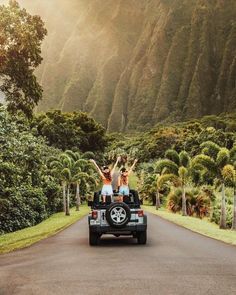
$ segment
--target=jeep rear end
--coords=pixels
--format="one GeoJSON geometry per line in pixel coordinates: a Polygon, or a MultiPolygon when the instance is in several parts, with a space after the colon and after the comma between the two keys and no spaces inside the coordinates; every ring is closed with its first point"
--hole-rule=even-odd
{"type": "Polygon", "coordinates": [[[124,202],[107,202],[107,204],[103,204],[99,201],[95,201],[99,199],[95,194],[94,201],[91,205],[92,209],[88,219],[89,223],[89,237],[90,245],[98,245],[100,238],[103,234],[112,234],[117,237],[121,235],[129,235],[137,239],[139,244],[145,244],[147,237],[147,217],[144,213],[140,206],[137,192],[133,191],[130,195],[124,198],[124,202]]]}

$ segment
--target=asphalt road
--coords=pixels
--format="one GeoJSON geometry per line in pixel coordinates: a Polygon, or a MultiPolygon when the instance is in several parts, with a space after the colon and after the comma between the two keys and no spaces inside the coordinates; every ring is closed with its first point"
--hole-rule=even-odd
{"type": "Polygon", "coordinates": [[[136,245],[136,240],[125,238],[115,238],[108,236],[104,238],[99,246],[91,248],[88,244],[88,234],[87,219],[85,218],[55,236],[42,241],[28,248],[8,254],[0,256],[0,295],[15,294],[19,295],[38,294],[42,295],[53,294],[77,294],[101,294],[118,295],[143,294],[174,295],[209,294],[220,295],[236,294],[236,247],[231,246],[202,236],[180,227],[148,213],[148,245],[136,245]]]}

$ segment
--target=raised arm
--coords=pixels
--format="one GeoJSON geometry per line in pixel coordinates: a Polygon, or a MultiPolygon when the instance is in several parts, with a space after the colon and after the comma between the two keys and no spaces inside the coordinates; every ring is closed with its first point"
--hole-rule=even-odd
{"type": "Polygon", "coordinates": [[[104,178],[104,176],[101,170],[97,164],[95,160],[91,159],[90,158],[90,162],[94,164],[94,165],[98,171],[101,177],[104,178]]]}
{"type": "Polygon", "coordinates": [[[132,166],[129,168],[128,173],[129,174],[132,172],[135,166],[138,161],[136,158],[132,166]]]}
{"type": "Polygon", "coordinates": [[[111,175],[112,177],[114,173],[118,163],[120,161],[121,157],[119,156],[117,159],[115,164],[111,171],[111,175]]]}

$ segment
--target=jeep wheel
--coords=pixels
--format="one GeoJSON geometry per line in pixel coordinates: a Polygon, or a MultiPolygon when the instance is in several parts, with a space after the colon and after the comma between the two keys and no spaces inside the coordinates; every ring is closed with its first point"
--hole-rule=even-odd
{"type": "Polygon", "coordinates": [[[98,245],[99,239],[99,235],[95,232],[93,232],[89,231],[89,243],[91,246],[98,245]]]}
{"type": "Polygon", "coordinates": [[[137,238],[138,244],[146,244],[147,238],[147,231],[141,231],[143,232],[138,232],[137,234],[137,238]]]}
{"type": "Polygon", "coordinates": [[[130,220],[131,216],[131,213],[129,208],[127,204],[123,203],[113,203],[107,208],[106,213],[106,217],[107,221],[110,225],[111,226],[117,228],[121,228],[125,226],[130,220]]]}

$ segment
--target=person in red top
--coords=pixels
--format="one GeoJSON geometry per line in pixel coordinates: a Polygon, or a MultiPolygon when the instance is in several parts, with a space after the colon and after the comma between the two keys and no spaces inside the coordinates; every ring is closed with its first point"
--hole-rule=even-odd
{"type": "Polygon", "coordinates": [[[120,157],[118,157],[116,162],[112,170],[107,166],[105,166],[101,169],[100,169],[95,160],[91,159],[90,162],[94,164],[98,171],[102,179],[103,183],[102,192],[101,190],[102,200],[104,204],[106,201],[106,197],[109,196],[113,197],[112,180],[113,176],[118,163],[120,161],[120,157]]]}
{"type": "Polygon", "coordinates": [[[121,203],[123,200],[123,196],[129,195],[129,176],[136,164],[138,160],[136,158],[132,166],[127,170],[125,167],[121,168],[121,173],[118,179],[118,183],[120,199],[121,203]]]}

